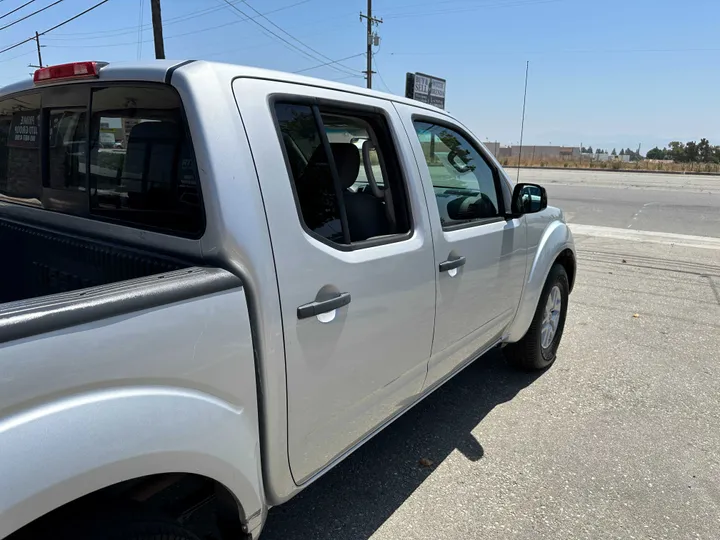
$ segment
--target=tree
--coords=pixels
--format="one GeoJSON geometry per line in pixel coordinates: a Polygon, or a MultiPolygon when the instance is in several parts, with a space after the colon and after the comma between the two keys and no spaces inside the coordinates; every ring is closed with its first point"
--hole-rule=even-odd
{"type": "Polygon", "coordinates": [[[665,153],[665,151],[658,148],[659,147],[655,147],[653,148],[647,152],[646,157],[648,159],[659,160],[663,160],[666,158],[665,153]]]}
{"type": "Polygon", "coordinates": [[[699,155],[698,146],[695,141],[691,141],[685,144],[685,157],[687,162],[697,162],[699,155]]]}
{"type": "Polygon", "coordinates": [[[621,150],[619,154],[621,156],[625,155],[625,149],[621,148],[621,150]]]}
{"type": "Polygon", "coordinates": [[[611,153],[612,156],[617,156],[616,150],[614,147],[611,153]]]}
{"type": "Polygon", "coordinates": [[[671,141],[669,144],[669,148],[667,152],[667,156],[666,159],[671,159],[676,162],[685,162],[686,160],[685,146],[683,143],[676,141],[671,141]]]}
{"type": "Polygon", "coordinates": [[[593,154],[591,153],[594,153],[592,146],[590,146],[589,148],[588,146],[587,153],[593,154]]]}
{"type": "Polygon", "coordinates": [[[701,139],[697,146],[699,160],[705,163],[709,163],[713,161],[712,151],[712,147],[709,142],[706,138],[701,138],[701,139]]]}

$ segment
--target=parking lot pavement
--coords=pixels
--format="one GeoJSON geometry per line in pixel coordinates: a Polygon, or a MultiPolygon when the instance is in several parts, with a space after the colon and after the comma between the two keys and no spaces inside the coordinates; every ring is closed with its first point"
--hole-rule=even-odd
{"type": "Polygon", "coordinates": [[[576,234],[580,267],[557,363],[543,374],[523,374],[506,367],[499,352],[494,352],[476,362],[288,504],[272,510],[263,539],[481,539],[717,538],[720,527],[720,290],[720,249],[658,242],[576,234]]]}

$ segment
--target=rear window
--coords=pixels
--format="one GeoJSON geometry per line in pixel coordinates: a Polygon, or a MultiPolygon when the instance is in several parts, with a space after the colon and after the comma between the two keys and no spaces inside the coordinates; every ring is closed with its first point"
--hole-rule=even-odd
{"type": "Polygon", "coordinates": [[[140,228],[154,229],[185,236],[198,236],[204,228],[204,217],[195,157],[178,93],[167,85],[100,86],[82,85],[50,88],[17,97],[0,99],[0,198],[4,201],[35,206],[54,211],[77,214],[94,219],[115,221],[140,228]]]}

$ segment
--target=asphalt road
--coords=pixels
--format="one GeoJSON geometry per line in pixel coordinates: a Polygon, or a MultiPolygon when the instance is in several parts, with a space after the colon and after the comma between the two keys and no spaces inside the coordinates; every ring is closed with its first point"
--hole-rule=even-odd
{"type": "MultiPolygon", "coordinates": [[[[564,209],[568,222],[640,230],[720,237],[720,176],[678,175],[658,174],[522,169],[520,176],[521,181],[541,184],[547,187],[549,203],[564,209]]],[[[507,171],[516,179],[516,169],[507,171]]]]}
{"type": "MultiPolygon", "coordinates": [[[[614,193],[560,170],[555,184],[534,178],[548,186],[552,202],[565,207],[575,229],[579,261],[578,275],[557,363],[543,374],[522,374],[507,367],[498,351],[479,360],[286,505],[271,510],[263,540],[448,539],[715,539],[720,528],[720,300],[720,240],[687,234],[720,234],[707,223],[717,222],[720,200],[706,198],[711,190],[696,183],[690,191],[660,184],[624,187],[625,179],[604,177],[601,182],[618,182],[614,193]],[[650,201],[664,204],[657,217],[633,216],[650,201]],[[641,225],[661,232],[636,232],[641,225]],[[433,463],[428,468],[419,463],[423,458],[433,463]]],[[[679,179],[664,179],[669,186],[679,179]]]]}

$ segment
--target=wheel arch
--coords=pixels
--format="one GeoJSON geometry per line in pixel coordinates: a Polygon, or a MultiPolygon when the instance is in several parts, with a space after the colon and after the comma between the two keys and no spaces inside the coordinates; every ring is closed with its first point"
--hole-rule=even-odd
{"type": "Polygon", "coordinates": [[[576,271],[576,261],[573,237],[567,224],[559,220],[551,223],[545,230],[539,242],[529,269],[515,318],[508,328],[505,338],[505,342],[512,343],[519,341],[525,334],[530,326],[541,294],[551,268],[555,264],[562,264],[568,276],[571,291],[573,287],[576,271]]]}
{"type": "Polygon", "coordinates": [[[118,492],[156,476],[182,475],[193,478],[206,478],[227,490],[250,529],[258,528],[266,512],[262,491],[259,445],[255,418],[249,418],[246,410],[231,406],[211,396],[190,390],[149,388],[135,388],[126,390],[104,390],[81,395],[29,410],[0,423],[5,458],[0,461],[0,478],[13,489],[0,491],[0,538],[4,538],[60,509],[118,492]]]}

